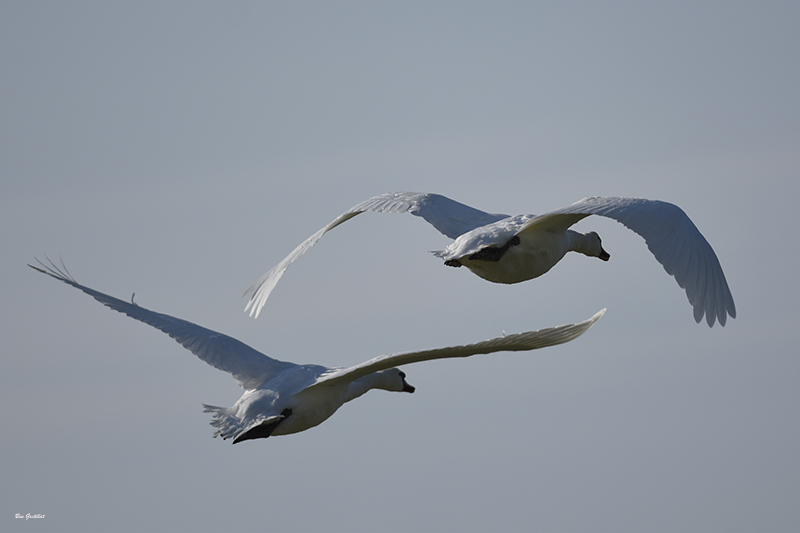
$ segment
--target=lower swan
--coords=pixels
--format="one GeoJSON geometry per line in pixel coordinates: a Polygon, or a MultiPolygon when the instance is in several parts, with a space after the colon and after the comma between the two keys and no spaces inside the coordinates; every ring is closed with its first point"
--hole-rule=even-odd
{"type": "Polygon", "coordinates": [[[413,393],[415,388],[406,382],[406,374],[396,366],[435,359],[460,357],[504,351],[527,351],[568,342],[582,335],[604,314],[604,309],[583,322],[505,336],[466,345],[384,355],[347,368],[332,368],[311,364],[298,364],[273,359],[235,339],[178,318],[148,310],[134,303],[115,298],[80,284],[71,276],[65,267],[39,262],[40,267],[28,265],[34,269],[81,290],[109,308],[161,330],[208,364],[233,376],[244,390],[243,396],[231,407],[204,405],[205,411],[213,414],[212,425],[217,428],[214,436],[233,439],[233,443],[301,432],[318,425],[335,413],[343,404],[360,396],[372,389],[413,393]]]}

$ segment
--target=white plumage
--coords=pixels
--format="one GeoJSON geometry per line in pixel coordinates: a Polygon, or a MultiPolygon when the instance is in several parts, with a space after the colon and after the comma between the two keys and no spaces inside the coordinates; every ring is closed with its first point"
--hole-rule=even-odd
{"type": "Polygon", "coordinates": [[[397,366],[434,359],[461,357],[504,351],[527,351],[568,342],[583,334],[603,315],[605,309],[583,322],[505,336],[467,345],[384,355],[348,368],[331,368],[310,364],[302,365],[273,359],[233,338],[171,316],[151,311],[131,302],[125,302],[77,283],[67,270],[39,262],[42,267],[29,266],[85,292],[106,306],[163,331],[206,363],[233,376],[246,391],[231,408],[203,405],[214,417],[211,424],[217,428],[215,435],[234,442],[300,432],[322,423],[346,402],[356,398],[373,388],[401,392],[415,392],[397,366]]]}
{"type": "Polygon", "coordinates": [[[312,235],[252,285],[244,295],[251,295],[245,310],[257,317],[271,292],[289,265],[299,258],[328,231],[363,212],[409,213],[422,217],[443,234],[455,240],[444,251],[433,252],[449,266],[465,266],[480,277],[496,283],[516,283],[540,276],[549,270],[570,250],[606,260],[611,256],[602,248],[599,236],[594,232],[583,234],[570,230],[570,226],[589,215],[600,215],[616,220],[643,237],[654,256],[686,292],[698,323],[705,316],[709,327],[717,320],[724,326],[727,316],[736,317],[734,301],[718,259],[713,249],[687,215],[677,206],[663,201],[633,198],[603,197],[588,197],[569,206],[540,215],[524,215],[512,216],[486,213],[437,194],[400,192],[375,196],[355,206],[312,235]]]}

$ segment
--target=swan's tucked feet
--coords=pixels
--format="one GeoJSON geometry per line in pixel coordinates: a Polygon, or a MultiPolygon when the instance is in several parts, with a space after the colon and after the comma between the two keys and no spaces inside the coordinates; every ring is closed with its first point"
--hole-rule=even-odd
{"type": "Polygon", "coordinates": [[[265,422],[250,429],[240,435],[233,440],[233,444],[248,440],[263,438],[268,438],[281,423],[292,415],[292,410],[288,408],[282,411],[280,417],[276,420],[265,421],[265,422]]]}
{"type": "Polygon", "coordinates": [[[515,246],[520,244],[520,238],[515,235],[506,244],[501,247],[492,246],[484,248],[468,256],[470,260],[481,260],[497,262],[500,261],[510,247],[515,246]]]}

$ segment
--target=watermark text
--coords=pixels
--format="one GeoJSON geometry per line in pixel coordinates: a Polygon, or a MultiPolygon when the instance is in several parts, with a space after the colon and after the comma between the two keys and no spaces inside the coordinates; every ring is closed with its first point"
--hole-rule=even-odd
{"type": "Polygon", "coordinates": [[[45,518],[45,514],[30,514],[30,513],[23,515],[24,514],[15,513],[15,518],[20,519],[26,519],[24,520],[32,519],[45,518]]]}

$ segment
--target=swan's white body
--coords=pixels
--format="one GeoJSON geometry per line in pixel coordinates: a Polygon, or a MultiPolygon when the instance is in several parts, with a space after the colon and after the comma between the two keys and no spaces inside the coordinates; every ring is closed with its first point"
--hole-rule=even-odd
{"type": "Polygon", "coordinates": [[[590,319],[579,323],[505,336],[468,345],[385,355],[348,368],[330,368],[318,365],[300,365],[270,358],[233,338],[168,315],[154,312],[107,295],[77,283],[66,270],[40,263],[45,268],[31,267],[85,292],[106,306],[163,331],[208,364],[231,374],[245,391],[241,398],[230,408],[205,405],[206,411],[214,414],[211,424],[217,428],[215,435],[224,439],[233,438],[233,442],[301,432],[322,423],[345,403],[372,389],[414,393],[414,388],[405,381],[405,374],[395,366],[435,359],[460,357],[504,351],[526,351],[559,344],[575,339],[589,329],[606,311],[600,311],[590,319]]]}
{"type": "Polygon", "coordinates": [[[442,233],[455,240],[444,250],[433,253],[450,266],[465,266],[477,275],[492,282],[511,284],[533,279],[547,272],[571,250],[605,260],[611,256],[602,248],[599,236],[594,232],[582,234],[568,228],[589,215],[600,215],[616,220],[643,237],[654,256],[685,290],[697,322],[705,316],[709,327],[717,320],[724,326],[727,316],[736,317],[734,301],[718,259],[711,246],[689,218],[679,207],[666,202],[636,198],[588,197],[569,206],[541,215],[524,215],[512,216],[486,213],[437,194],[399,192],[376,196],[351,208],[303,242],[285,258],[253,284],[245,294],[251,294],[246,310],[257,317],[266,300],[288,266],[302,255],[329,230],[365,211],[399,213],[408,212],[422,217],[442,233]]]}

